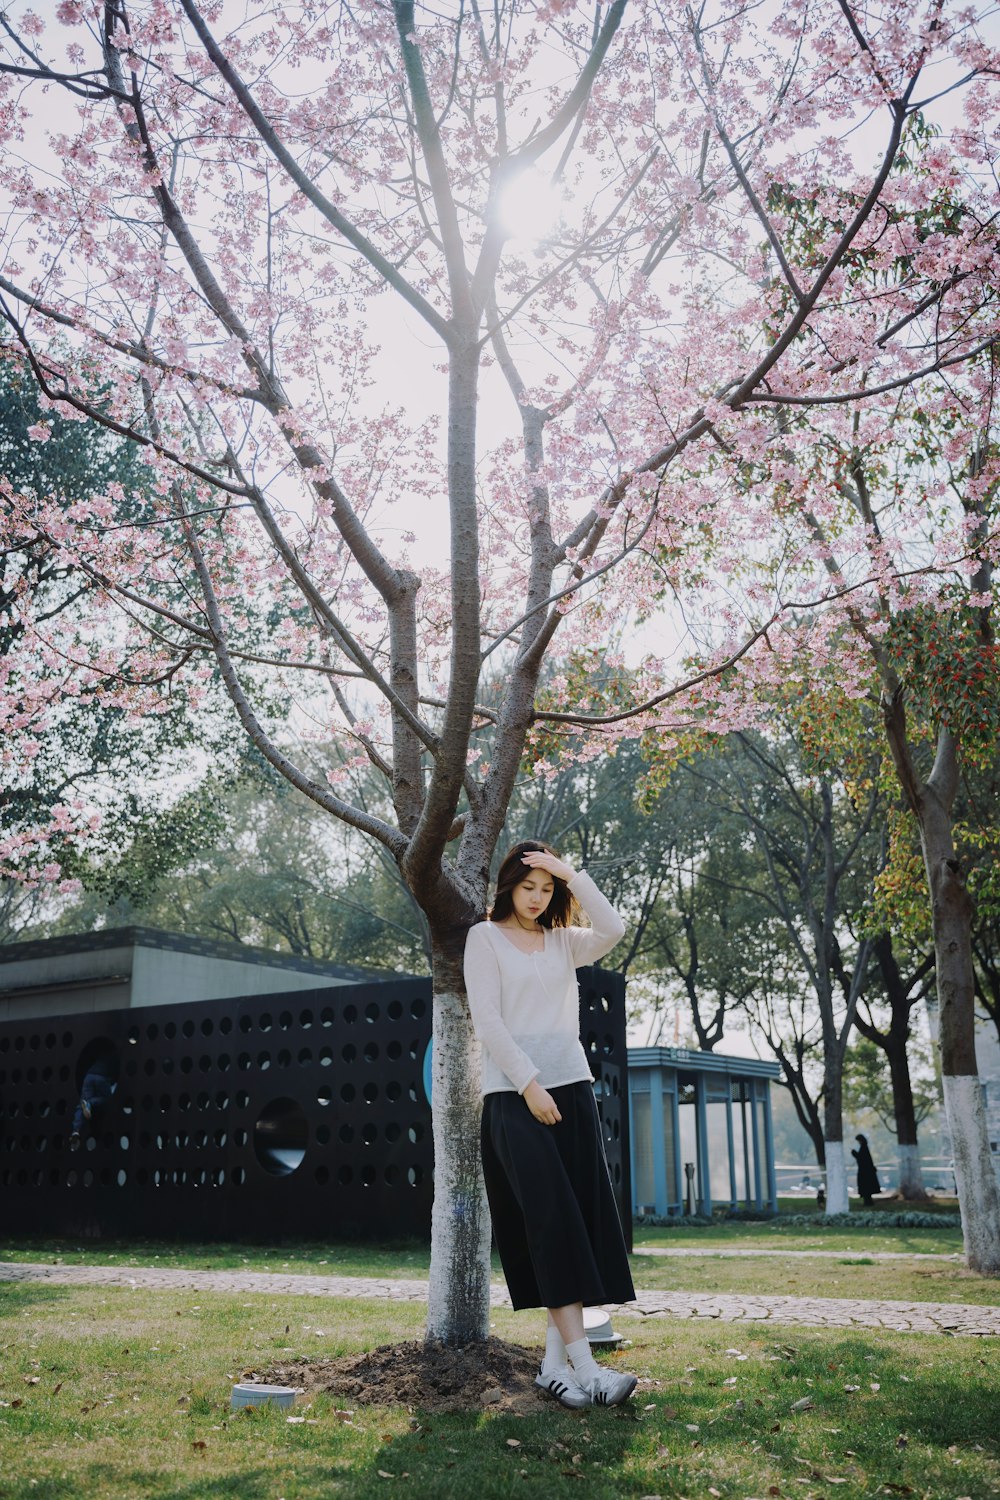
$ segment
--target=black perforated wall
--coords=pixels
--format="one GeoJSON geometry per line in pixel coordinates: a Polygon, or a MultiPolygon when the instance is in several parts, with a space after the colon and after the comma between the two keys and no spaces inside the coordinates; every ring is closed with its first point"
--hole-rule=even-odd
{"type": "Polygon", "coordinates": [[[580,1033],[595,1081],[595,1090],[603,1130],[606,1155],[628,1249],[632,1250],[632,1218],[625,1001],[625,980],[617,973],[592,968],[578,971],[580,986],[580,1033]]]}
{"type": "MultiPolygon", "coordinates": [[[[430,981],[413,979],[349,985],[246,999],[186,1003],[0,1024],[0,1186],[5,1226],[86,1236],[136,1233],[197,1238],[428,1234],[433,1183],[430,1109],[425,1088],[426,1055],[431,1035],[430,981]],[[117,1059],[117,1090],[93,1123],[82,1127],[80,1149],[69,1149],[72,1118],[86,1068],[98,1056],[117,1059]]],[[[581,971],[581,1032],[594,1070],[609,1162],[626,1230],[630,1222],[623,981],[616,975],[593,969],[581,971]]]]}

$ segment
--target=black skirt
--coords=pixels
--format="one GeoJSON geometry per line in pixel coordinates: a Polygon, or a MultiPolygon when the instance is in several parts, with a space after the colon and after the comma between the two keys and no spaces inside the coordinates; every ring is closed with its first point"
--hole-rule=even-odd
{"type": "Polygon", "coordinates": [[[535,1120],[522,1097],[514,1092],[489,1093],[484,1100],[482,1123],[483,1170],[497,1247],[514,1309],[564,1306],[578,1302],[590,1306],[634,1300],[635,1296],[622,1230],[607,1165],[593,1085],[581,1082],[549,1089],[563,1119],[553,1127],[535,1120]]]}

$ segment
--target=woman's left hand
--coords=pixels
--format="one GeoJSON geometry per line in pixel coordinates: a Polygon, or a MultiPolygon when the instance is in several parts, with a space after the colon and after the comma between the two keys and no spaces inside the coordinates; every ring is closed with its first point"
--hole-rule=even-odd
{"type": "Polygon", "coordinates": [[[520,856],[522,863],[532,868],[540,869],[563,881],[568,882],[574,878],[576,871],[564,861],[545,851],[527,851],[520,856]]]}

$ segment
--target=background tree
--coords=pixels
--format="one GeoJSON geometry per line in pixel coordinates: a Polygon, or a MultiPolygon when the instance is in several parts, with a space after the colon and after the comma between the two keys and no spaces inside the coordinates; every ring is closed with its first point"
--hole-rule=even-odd
{"type": "Polygon", "coordinates": [[[896,1137],[899,1165],[899,1193],[904,1199],[919,1200],[927,1197],[923,1181],[917,1129],[938,1102],[937,1089],[914,1089],[911,1066],[913,1047],[913,1011],[933,983],[933,955],[925,950],[913,956],[909,964],[902,968],[897,945],[889,932],[882,930],[872,941],[873,964],[867,989],[860,999],[855,1025],[867,1046],[857,1043],[852,1050],[858,1087],[852,1092],[855,1103],[864,1097],[865,1088],[871,1084],[869,1104],[896,1137]],[[880,1023],[876,1015],[876,1001],[888,1007],[888,1020],[880,1023]],[[883,1075],[888,1064],[888,1089],[883,1075]]]}
{"type": "MultiPolygon", "coordinates": [[[[843,1137],[842,1080],[844,1056],[854,1022],[858,998],[866,983],[871,944],[863,937],[851,944],[847,916],[865,901],[867,853],[877,832],[878,790],[872,774],[855,776],[849,788],[827,771],[802,766],[802,751],[784,725],[784,735],[735,735],[728,754],[714,763],[703,760],[693,770],[703,784],[706,800],[725,805],[743,819],[754,854],[754,868],[744,888],[767,915],[769,929],[783,928],[783,942],[799,984],[814,1003],[821,1043],[823,1140],[822,1157],[827,1172],[827,1212],[845,1212],[848,1206],[843,1137]]],[[[805,1104],[804,1025],[792,1032],[797,1040],[794,1068],[789,1063],[786,1038],[780,1040],[782,1066],[796,1101],[805,1104]]],[[[778,1029],[770,1015],[767,1035],[776,1042],[778,1029]]],[[[803,1124],[814,1129],[810,1108],[803,1124]]]]}
{"type": "MultiPolygon", "coordinates": [[[[630,1017],[646,1025],[651,1039],[664,1031],[668,1016],[684,1016],[684,1034],[708,1051],[722,1039],[730,994],[723,974],[730,972],[727,897],[709,877],[697,881],[698,866],[713,858],[715,824],[695,785],[679,776],[662,790],[641,741],[623,742],[588,760],[571,751],[557,770],[544,776],[531,776],[532,759],[512,798],[507,821],[513,837],[535,837],[555,843],[568,858],[589,868],[628,922],[627,936],[607,958],[604,964],[628,976],[630,1017]]],[[[602,698],[622,689],[624,677],[588,662],[593,692],[603,679],[602,698]]]]}
{"type": "MultiPolygon", "coordinates": [[[[79,879],[90,846],[106,854],[131,837],[138,821],[151,819],[170,802],[176,778],[191,771],[195,752],[219,755],[232,735],[225,720],[206,712],[195,719],[183,694],[164,694],[153,712],[138,722],[121,702],[112,701],[74,674],[74,655],[86,656],[83,622],[96,582],[77,571],[57,543],[27,526],[10,537],[0,556],[0,671],[5,703],[27,713],[32,732],[7,734],[0,754],[4,771],[0,792],[0,866],[9,872],[0,882],[0,941],[13,941],[53,908],[39,882],[39,861],[65,882],[79,879]]],[[[67,522],[86,517],[91,498],[111,490],[119,497],[121,525],[139,525],[150,516],[147,473],[135,446],[94,423],[43,412],[36,385],[9,358],[0,361],[0,493],[54,505],[67,522]]],[[[127,679],[128,660],[120,668],[127,679]]]]}
{"type": "MultiPolygon", "coordinates": [[[[956,800],[964,762],[972,766],[993,755],[1000,716],[1000,687],[992,620],[992,520],[996,494],[985,451],[978,443],[965,463],[955,461],[968,440],[962,430],[946,438],[948,427],[962,422],[957,412],[942,417],[942,429],[928,433],[926,411],[902,408],[892,429],[866,443],[860,421],[854,423],[853,442],[835,449],[833,484],[862,524],[872,573],[878,577],[890,544],[881,492],[919,481],[910,470],[920,458],[926,466],[936,465],[938,486],[951,489],[959,500],[962,534],[954,576],[927,593],[918,585],[879,584],[879,619],[852,614],[852,626],[878,673],[884,730],[904,801],[917,826],[930,905],[943,1087],[952,1140],[968,1261],[974,1268],[1000,1275],[1000,1190],[993,1167],[976,1055],[975,972],[972,948],[973,905],[956,840],[956,800]],[[903,610],[897,601],[913,593],[903,610]]],[[[832,575],[846,582],[847,574],[827,525],[811,512],[803,518],[832,575]]]]}
{"type": "MultiPolygon", "coordinates": [[[[847,1049],[844,1070],[844,1095],[845,1109],[857,1124],[867,1114],[871,1114],[896,1141],[900,1162],[899,1195],[908,1200],[925,1200],[928,1196],[920,1168],[915,1175],[903,1154],[904,1147],[912,1143],[900,1142],[900,1123],[897,1094],[892,1076],[887,1076],[884,1049],[861,1036],[847,1049]]],[[[914,1136],[922,1123],[935,1115],[940,1103],[939,1093],[929,1049],[911,1041],[906,1056],[910,1086],[906,1125],[910,1125],[914,1136]]]]}
{"type": "Polygon", "coordinates": [[[81,866],[82,897],[64,908],[51,930],[78,931],[101,925],[145,924],[224,941],[249,943],[317,961],[407,972],[426,972],[429,957],[423,920],[391,862],[386,863],[375,848],[323,815],[311,800],[298,793],[248,746],[234,769],[211,773],[171,808],[139,825],[129,846],[106,860],[81,866]]]}
{"type": "Polygon", "coordinates": [[[773,491],[744,488],[735,507],[709,460],[762,442],[755,406],[792,390],[807,404],[868,400],[872,382],[909,382],[970,357],[991,334],[990,267],[976,224],[958,223],[952,247],[961,276],[916,253],[868,294],[844,279],[845,262],[879,242],[890,180],[926,67],[958,63],[971,118],[943,149],[938,170],[973,195],[995,69],[970,16],[893,5],[891,26],[828,1],[807,12],[712,14],[669,0],[657,6],[472,7],[451,17],[407,3],[250,10],[233,32],[191,0],[59,6],[63,35],[20,6],[4,18],[5,132],[31,137],[56,90],[68,115],[49,143],[57,171],[40,191],[20,153],[8,155],[0,180],[23,228],[0,286],[11,340],[48,399],[136,440],[150,461],[158,526],[119,531],[107,506],[67,530],[59,512],[12,492],[4,526],[57,544],[100,606],[82,671],[119,695],[122,651],[142,652],[142,685],[168,677],[195,690],[214,659],[246,734],[293,786],[388,850],[429,924],[434,980],[436,1186],[428,1332],[452,1340],[486,1336],[489,1235],[478,1166],[476,1055],[461,983],[462,933],[484,905],[489,864],[534,723],[668,730],[712,701],[717,731],[741,727],[749,700],[707,685],[738,660],[750,680],[772,685],[786,670],[780,628],[803,575],[778,547],[761,546],[773,491]],[[676,674],[673,648],[644,662],[631,705],[591,715],[585,684],[568,683],[565,708],[535,710],[539,671],[548,650],[605,640],[650,609],[664,581],[715,618],[715,639],[696,672],[676,674]],[[286,754],[247,685],[262,664],[325,734],[345,734],[387,779],[392,820],[349,801],[305,753],[286,754]],[[776,182],[807,191],[820,180],[833,230],[806,254],[768,203],[776,182]],[[399,363],[404,330],[416,324],[423,372],[406,376],[409,410],[375,411],[361,395],[399,363]],[[545,171],[537,201],[562,210],[550,233],[529,245],[512,239],[509,205],[545,171]],[[498,374],[510,395],[508,430],[483,432],[481,400],[498,374]],[[505,678],[500,707],[477,702],[484,663],[505,678]],[[435,550],[415,557],[405,532],[419,513],[435,550]],[[97,405],[81,372],[96,361],[111,394],[97,405]],[[477,728],[496,724],[495,757],[478,765],[477,728]],[[327,685],[323,708],[295,680],[327,685]],[[714,569],[725,578],[725,606],[711,593],[714,569]],[[378,363],[378,315],[392,356],[378,363]],[[378,293],[394,293],[397,312],[383,315],[378,293]]]}
{"type": "MultiPolygon", "coordinates": [[[[758,464],[742,441],[737,483],[765,483],[811,555],[816,577],[824,573],[846,603],[838,627],[854,638],[854,669],[837,668],[836,681],[860,684],[873,669],[877,676],[884,732],[904,802],[919,831],[934,945],[943,1087],[952,1138],[968,1262],[981,1271],[1000,1275],[1000,1188],[993,1167],[975,1049],[975,978],[971,944],[972,902],[956,843],[956,798],[964,766],[975,766],[994,753],[1000,702],[992,608],[998,456],[994,435],[995,336],[990,334],[947,379],[931,379],[916,400],[913,391],[869,364],[860,382],[870,396],[852,410],[832,399],[824,411],[808,393],[785,386],[754,398],[773,420],[768,460],[758,464]],[[810,467],[795,468],[795,458],[807,448],[814,457],[810,467]]],[[[979,150],[978,185],[970,197],[956,194],[954,179],[940,174],[942,135],[917,104],[905,124],[903,148],[891,169],[908,174],[907,205],[887,203],[881,234],[844,260],[839,274],[862,295],[908,274],[932,253],[940,276],[954,283],[971,268],[959,245],[972,233],[981,253],[992,255],[997,233],[985,140],[979,150]]],[[[803,256],[823,259],[828,238],[838,233],[842,209],[831,211],[826,177],[806,196],[774,182],[771,203],[803,256]]],[[[935,364],[949,367],[958,331],[949,317],[930,336],[935,364]]],[[[842,344],[828,351],[839,370],[855,363],[842,344]]],[[[890,73],[876,71],[880,90],[891,91],[890,73]]],[[[780,297],[791,305],[795,292],[785,281],[780,297]]],[[[805,647],[816,664],[815,645],[805,647]]]]}

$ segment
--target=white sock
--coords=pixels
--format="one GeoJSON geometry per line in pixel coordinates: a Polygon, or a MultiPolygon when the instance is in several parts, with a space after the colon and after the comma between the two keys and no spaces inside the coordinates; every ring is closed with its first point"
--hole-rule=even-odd
{"type": "Polygon", "coordinates": [[[565,1367],[567,1363],[567,1351],[557,1327],[551,1323],[547,1325],[546,1336],[545,1353],[542,1365],[543,1374],[549,1375],[556,1369],[565,1367]]]}
{"type": "Polygon", "coordinates": [[[580,1380],[589,1380],[599,1373],[599,1368],[593,1356],[588,1339],[585,1337],[566,1345],[566,1352],[573,1368],[574,1372],[580,1380]]]}

